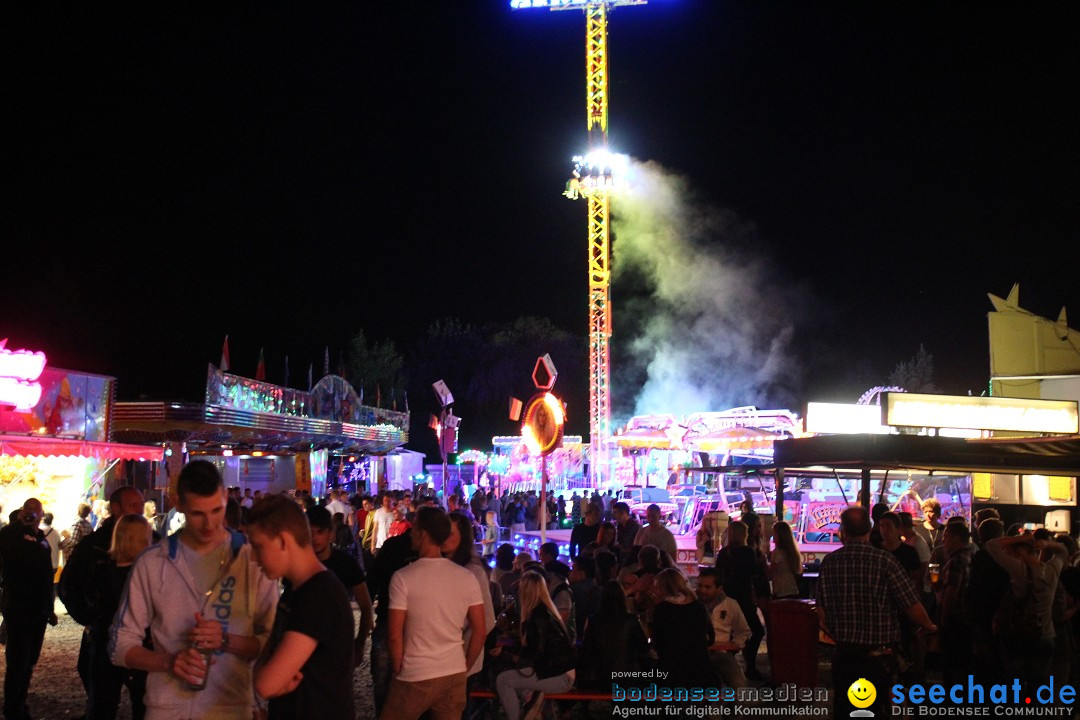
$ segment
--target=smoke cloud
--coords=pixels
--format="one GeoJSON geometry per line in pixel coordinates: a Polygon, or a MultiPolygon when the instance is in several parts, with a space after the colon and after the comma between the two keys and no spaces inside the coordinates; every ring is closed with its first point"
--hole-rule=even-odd
{"type": "Polygon", "coordinates": [[[799,369],[790,347],[799,315],[806,306],[802,291],[789,287],[778,277],[758,245],[754,225],[740,220],[734,213],[710,207],[696,200],[686,179],[668,171],[656,163],[631,161],[625,177],[627,184],[613,204],[613,317],[616,414],[672,413],[680,416],[699,411],[716,411],[744,405],[787,407],[794,399],[799,383],[799,369]]]}

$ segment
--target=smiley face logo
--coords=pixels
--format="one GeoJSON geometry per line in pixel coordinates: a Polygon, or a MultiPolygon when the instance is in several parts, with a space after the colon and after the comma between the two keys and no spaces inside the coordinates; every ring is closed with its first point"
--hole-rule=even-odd
{"type": "Polygon", "coordinates": [[[849,701],[854,707],[862,709],[866,708],[873,704],[876,698],[876,688],[872,683],[864,678],[859,678],[848,688],[847,695],[849,701]]]}

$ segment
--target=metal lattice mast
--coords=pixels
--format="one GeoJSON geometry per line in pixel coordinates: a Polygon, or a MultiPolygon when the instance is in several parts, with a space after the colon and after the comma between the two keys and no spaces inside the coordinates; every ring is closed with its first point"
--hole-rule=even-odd
{"type": "Polygon", "coordinates": [[[597,488],[608,478],[608,440],[610,436],[611,408],[609,391],[610,377],[610,339],[612,327],[610,295],[610,203],[613,187],[611,168],[606,162],[593,159],[608,156],[608,69],[607,18],[609,10],[617,6],[644,5],[648,0],[511,0],[511,6],[517,9],[545,7],[553,10],[574,9],[584,10],[586,17],[586,101],[589,154],[576,160],[574,174],[565,194],[572,199],[585,197],[588,208],[588,280],[590,416],[590,484],[597,488]]]}
{"type": "MultiPolygon", "coordinates": [[[[590,485],[599,488],[608,475],[607,441],[610,436],[610,340],[612,325],[610,302],[610,196],[606,181],[585,190],[588,207],[588,276],[590,424],[590,485]]],[[[607,7],[603,2],[586,8],[587,123],[590,151],[608,150],[608,100],[607,7]]]]}

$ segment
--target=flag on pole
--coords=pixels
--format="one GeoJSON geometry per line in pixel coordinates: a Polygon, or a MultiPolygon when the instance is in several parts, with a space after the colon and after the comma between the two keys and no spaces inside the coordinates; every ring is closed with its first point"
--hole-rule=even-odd
{"type": "Polygon", "coordinates": [[[255,374],[255,381],[265,381],[265,364],[263,348],[260,348],[259,358],[255,374]]]}
{"type": "Polygon", "coordinates": [[[327,345],[324,352],[324,376],[330,374],[330,365],[329,350],[327,345]]]}
{"type": "Polygon", "coordinates": [[[219,368],[222,372],[228,372],[230,369],[230,360],[228,340],[228,335],[226,335],[224,340],[219,368]]]}
{"type": "Polygon", "coordinates": [[[289,364],[288,357],[286,354],[284,365],[284,381],[283,386],[288,388],[289,384],[289,364]]]}
{"type": "Polygon", "coordinates": [[[313,388],[313,363],[309,363],[308,378],[308,392],[311,392],[313,388]]]}

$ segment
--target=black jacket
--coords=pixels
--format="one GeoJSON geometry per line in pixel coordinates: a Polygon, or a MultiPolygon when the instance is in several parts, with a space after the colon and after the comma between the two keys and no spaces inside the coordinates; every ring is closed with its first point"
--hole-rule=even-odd
{"type": "Polygon", "coordinates": [[[569,637],[559,620],[552,616],[549,610],[543,606],[538,606],[531,614],[524,627],[525,639],[520,652],[523,661],[522,666],[532,666],[538,678],[543,679],[560,675],[574,669],[576,665],[575,654],[569,637]]]}
{"type": "Polygon", "coordinates": [[[99,566],[109,561],[108,551],[111,545],[113,529],[116,523],[116,517],[109,517],[103,521],[95,531],[81,540],[72,552],[63,570],[57,590],[60,598],[72,618],[81,625],[88,626],[93,624],[95,617],[92,601],[92,579],[99,566]]]}
{"type": "Polygon", "coordinates": [[[24,613],[45,618],[53,611],[52,583],[53,573],[49,546],[41,531],[16,521],[0,529],[0,561],[4,574],[4,588],[2,598],[3,612],[8,615],[11,622],[18,622],[15,615],[24,613]]]}

